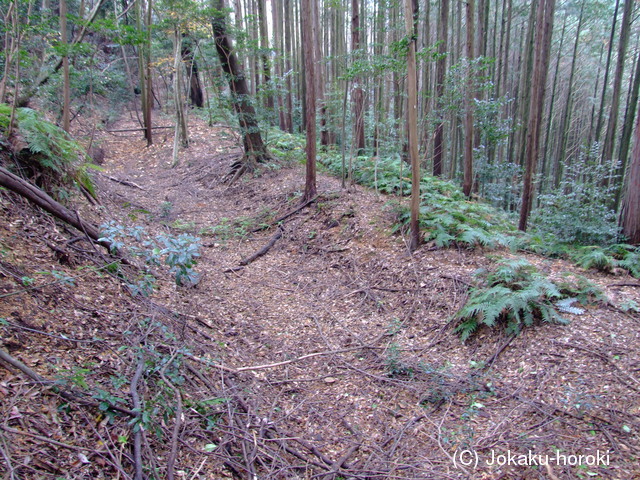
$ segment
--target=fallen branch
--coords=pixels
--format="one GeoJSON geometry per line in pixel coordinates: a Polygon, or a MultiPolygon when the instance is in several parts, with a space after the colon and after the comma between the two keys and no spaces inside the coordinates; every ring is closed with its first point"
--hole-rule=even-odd
{"type": "Polygon", "coordinates": [[[54,445],[73,450],[86,451],[94,452],[94,450],[89,448],[72,445],[57,441],[50,438],[23,431],[2,425],[0,425],[0,429],[10,433],[27,436],[54,445]]]}
{"type": "Polygon", "coordinates": [[[141,190],[145,191],[147,190],[133,182],[125,180],[122,180],[112,176],[109,176],[105,175],[108,179],[112,181],[123,185],[132,187],[137,188],[141,190]]]}
{"type": "Polygon", "coordinates": [[[268,243],[261,249],[257,252],[250,256],[240,261],[240,266],[245,266],[251,263],[260,257],[264,255],[274,246],[278,239],[282,238],[283,232],[283,228],[279,227],[277,232],[273,235],[268,243]]]}
{"type": "MultiPolygon", "coordinates": [[[[106,130],[107,133],[116,133],[129,132],[144,131],[147,129],[145,128],[139,127],[141,128],[122,129],[112,130],[106,130]]],[[[172,126],[154,126],[150,128],[153,130],[158,129],[172,129],[176,127],[172,126]]]]}
{"type": "MultiPolygon", "coordinates": [[[[67,400],[77,401],[90,406],[100,408],[100,403],[84,397],[83,393],[72,391],[63,391],[60,384],[52,380],[47,379],[31,369],[2,349],[0,347],[0,360],[7,365],[11,366],[20,371],[39,384],[46,385],[55,386],[56,393],[67,400]]],[[[133,417],[137,416],[136,412],[110,403],[108,408],[133,417]]]]}
{"type": "Polygon", "coordinates": [[[267,229],[274,225],[278,224],[296,213],[315,201],[319,196],[315,196],[307,201],[302,203],[294,209],[285,214],[272,222],[272,224],[268,226],[262,226],[258,227],[251,232],[253,233],[267,229]]]}
{"type": "Polygon", "coordinates": [[[72,226],[81,232],[85,233],[91,240],[109,249],[112,243],[104,240],[100,240],[100,234],[98,229],[94,224],[87,223],[80,219],[78,215],[68,209],[52,198],[46,193],[32,184],[13,174],[4,168],[0,166],[0,186],[4,187],[24,197],[31,202],[35,204],[56,217],[72,226]]]}

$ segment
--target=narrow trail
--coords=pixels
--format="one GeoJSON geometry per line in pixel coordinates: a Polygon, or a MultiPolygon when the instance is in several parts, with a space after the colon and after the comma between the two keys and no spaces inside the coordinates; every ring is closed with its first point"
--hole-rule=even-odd
{"type": "MultiPolygon", "coordinates": [[[[170,464],[191,479],[230,478],[299,479],[573,479],[585,466],[551,464],[543,470],[524,465],[492,465],[492,456],[514,453],[585,455],[609,451],[608,464],[586,465],[589,476],[606,479],[637,479],[640,450],[639,318],[618,308],[623,301],[640,301],[638,289],[611,275],[583,271],[566,262],[526,255],[547,276],[582,275],[601,286],[609,300],[571,317],[569,326],[546,324],[527,329],[514,339],[484,328],[464,345],[453,331],[452,316],[464,301],[476,270],[493,264],[492,257],[516,255],[508,251],[421,248],[410,256],[401,235],[391,235],[393,199],[360,187],[343,192],[337,179],[320,173],[317,200],[276,225],[276,220],[299,206],[304,178],[302,165],[278,161],[228,187],[221,179],[241,151],[231,129],[208,126],[195,117],[191,119],[191,146],[181,152],[178,167],[171,168],[172,131],[162,129],[149,149],[136,132],[101,133],[98,142],[105,154],[102,173],[95,175],[102,206],[82,206],[82,215],[97,222],[144,228],[147,236],[191,234],[202,239],[197,271],[201,280],[193,287],[177,287],[166,266],[151,267],[158,284],[150,298],[132,297],[122,280],[82,266],[82,262],[103,267],[107,256],[82,246],[70,249],[68,231],[17,201],[2,204],[7,219],[0,234],[3,253],[0,317],[11,321],[0,328],[6,350],[45,378],[66,378],[78,388],[88,384],[122,398],[121,406],[130,407],[130,389],[157,419],[156,430],[141,434],[143,467],[165,473],[170,464]],[[74,283],[25,288],[24,280],[51,269],[75,277],[74,283]],[[456,455],[467,448],[479,454],[476,468],[460,466],[456,455]],[[69,258],[58,258],[51,245],[69,248],[69,258]],[[270,244],[270,250],[244,266],[240,264],[270,244]]],[[[12,447],[12,464],[24,464],[37,448],[46,462],[21,478],[53,478],[66,468],[77,478],[106,478],[103,470],[127,478],[135,465],[130,417],[89,416],[81,406],[56,414],[56,399],[10,370],[0,370],[0,409],[12,447]],[[68,452],[73,447],[92,454],[80,461],[68,452]],[[21,435],[36,429],[39,438],[21,435]]],[[[124,119],[113,130],[135,128],[133,121],[124,119]]]]}
{"type": "MultiPolygon", "coordinates": [[[[196,288],[184,292],[166,285],[159,296],[166,304],[208,326],[218,344],[208,346],[211,357],[233,368],[279,364],[285,365],[255,369],[244,383],[256,411],[291,435],[309,439],[334,459],[359,443],[348,462],[378,468],[397,478],[427,478],[441,470],[456,477],[449,457],[455,445],[522,447],[520,435],[528,431],[540,449],[557,443],[567,425],[541,428],[541,418],[570,417],[578,395],[604,407],[617,395],[605,399],[600,376],[611,376],[610,366],[585,352],[616,350],[632,354],[627,345],[638,345],[637,321],[618,316],[615,328],[603,319],[612,319],[612,311],[591,311],[568,328],[549,326],[526,332],[505,348],[503,337],[481,334],[477,340],[464,347],[453,334],[449,320],[464,298],[472,272],[488,263],[483,252],[423,249],[411,258],[401,237],[389,236],[390,214],[384,212],[387,199],[359,187],[350,193],[341,191],[337,180],[320,174],[318,202],[288,218],[282,227],[282,236],[265,256],[242,268],[238,263],[265,245],[276,230],[254,231],[295,207],[304,184],[300,165],[272,166],[255,178],[247,177],[230,187],[220,182],[228,164],[240,151],[226,131],[197,126],[193,146],[182,152],[178,168],[168,168],[170,138],[148,150],[140,147],[138,155],[121,154],[111,143],[112,156],[105,165],[110,174],[129,178],[144,187],[145,191],[112,185],[114,203],[152,212],[145,221],[150,230],[186,231],[201,236],[205,246],[198,270],[204,278],[196,288]],[[495,362],[489,372],[476,367],[491,357],[495,362]],[[311,352],[345,352],[306,358],[311,352]],[[484,398],[482,410],[473,407],[476,398],[484,398]]],[[[605,436],[576,444],[575,449],[611,448],[605,436]]],[[[571,267],[564,263],[535,259],[550,273],[571,267]]],[[[638,393],[618,384],[620,397],[638,393]]],[[[125,151],[131,147],[130,139],[119,141],[125,151]]]]}

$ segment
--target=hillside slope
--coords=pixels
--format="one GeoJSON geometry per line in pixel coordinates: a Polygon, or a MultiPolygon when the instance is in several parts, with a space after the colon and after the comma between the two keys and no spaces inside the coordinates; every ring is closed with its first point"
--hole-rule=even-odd
{"type": "MultiPolygon", "coordinates": [[[[96,175],[101,206],[83,206],[79,214],[97,223],[109,222],[121,234],[140,234],[141,241],[126,236],[129,265],[105,267],[115,260],[8,192],[1,192],[0,329],[3,350],[55,385],[36,383],[19,369],[0,363],[0,470],[6,478],[218,478],[499,479],[640,478],[640,394],[640,318],[618,308],[640,298],[637,280],[583,271],[566,262],[527,255],[528,260],[551,278],[581,275],[599,285],[610,301],[589,306],[583,315],[569,315],[570,325],[538,325],[513,338],[484,328],[463,345],[454,333],[451,318],[465,299],[474,270],[491,265],[490,255],[515,256],[507,251],[422,248],[410,256],[402,237],[389,234],[392,220],[384,204],[390,199],[358,186],[345,193],[336,178],[320,175],[318,200],[274,225],[278,219],[296,209],[303,185],[302,166],[275,164],[230,186],[221,182],[239,147],[227,128],[209,127],[192,118],[192,145],[170,169],[172,138],[159,136],[151,149],[132,132],[103,134],[104,173],[96,175]],[[129,285],[148,286],[152,279],[144,276],[144,240],[195,235],[202,239],[195,285],[177,286],[166,264],[147,267],[157,284],[151,296],[132,296],[129,285]],[[530,454],[549,455],[549,466],[530,465],[537,457],[509,457],[530,454]],[[271,243],[271,249],[251,263],[243,262],[271,243]]],[[[122,121],[118,129],[133,128],[133,122],[122,121]]]]}

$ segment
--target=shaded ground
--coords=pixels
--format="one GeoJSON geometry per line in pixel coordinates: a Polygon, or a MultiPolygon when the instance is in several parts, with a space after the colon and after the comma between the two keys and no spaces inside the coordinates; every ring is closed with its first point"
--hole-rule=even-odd
{"type": "MultiPolygon", "coordinates": [[[[160,133],[151,149],[132,132],[105,134],[99,139],[105,152],[104,173],[97,176],[102,206],[82,208],[81,214],[99,223],[110,220],[127,227],[144,226],[147,235],[191,233],[202,238],[202,255],[196,269],[202,278],[195,287],[176,287],[165,266],[151,267],[159,286],[151,298],[132,297],[124,282],[103,266],[111,259],[60,226],[9,194],[2,193],[0,318],[6,319],[0,330],[5,350],[42,376],[64,383],[63,389],[85,392],[85,400],[60,398],[51,386],[43,387],[16,370],[0,369],[0,467],[7,478],[134,478],[134,465],[144,466],[145,478],[208,478],[501,479],[640,478],[639,316],[623,312],[618,306],[640,298],[637,279],[581,271],[568,263],[532,256],[528,259],[554,279],[569,271],[598,283],[610,300],[571,318],[570,326],[542,325],[513,339],[484,329],[464,346],[454,334],[450,316],[461,306],[474,270],[492,263],[487,256],[511,253],[423,248],[410,257],[402,237],[389,235],[392,217],[384,205],[390,200],[358,186],[347,194],[336,179],[320,175],[317,201],[273,227],[274,221],[297,206],[303,184],[302,166],[276,164],[229,187],[221,181],[239,148],[229,128],[208,127],[192,118],[192,146],[181,153],[179,166],[171,169],[172,132],[160,133]],[[141,459],[135,459],[130,416],[101,412],[108,401],[134,410],[133,390],[141,397],[144,407],[141,459]],[[272,240],[280,227],[282,235],[266,255],[243,267],[239,264],[272,240]],[[73,285],[59,277],[76,277],[73,285]]],[[[142,273],[133,265],[119,271],[132,282],[142,273]]],[[[119,129],[135,127],[132,121],[121,121],[119,129]]]]}

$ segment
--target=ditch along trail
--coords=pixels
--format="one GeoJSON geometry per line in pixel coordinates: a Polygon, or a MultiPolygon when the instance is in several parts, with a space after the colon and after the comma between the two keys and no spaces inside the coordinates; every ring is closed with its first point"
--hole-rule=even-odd
{"type": "MultiPolygon", "coordinates": [[[[566,274],[583,275],[599,285],[610,299],[572,317],[570,326],[537,325],[511,340],[501,332],[482,329],[464,345],[455,334],[452,316],[463,303],[476,270],[492,264],[491,256],[514,256],[510,252],[423,247],[410,256],[403,237],[389,233],[394,219],[387,204],[394,199],[356,185],[345,192],[336,178],[319,174],[317,201],[297,210],[304,179],[303,165],[279,161],[228,186],[222,181],[230,165],[241,153],[237,136],[227,127],[210,127],[193,116],[190,120],[191,147],[181,150],[178,166],[171,168],[172,129],[158,130],[149,149],[138,132],[101,133],[97,140],[106,157],[96,177],[101,205],[80,207],[80,214],[96,223],[111,221],[126,228],[144,227],[146,236],[192,234],[201,238],[200,281],[194,287],[177,287],[165,266],[151,267],[158,286],[149,298],[133,297],[120,279],[82,266],[102,266],[109,257],[83,242],[68,242],[76,235],[13,197],[3,197],[3,294],[20,290],[18,278],[33,277],[44,286],[3,298],[0,315],[10,321],[2,327],[3,347],[43,377],[65,379],[70,389],[83,391],[95,403],[63,397],[0,365],[1,471],[16,478],[133,478],[141,468],[144,478],[375,479],[640,479],[640,319],[616,307],[628,300],[640,301],[640,291],[634,278],[583,271],[566,262],[527,255],[527,259],[553,279],[566,274]],[[106,415],[94,404],[109,395],[120,398],[119,407],[144,410],[139,450],[134,447],[136,435],[126,414],[106,415]],[[76,278],[74,284],[46,284],[36,272],[55,270],[76,278]],[[269,251],[249,263],[245,261],[270,244],[269,251]],[[532,454],[550,457],[545,467],[538,457],[517,457],[532,454]]],[[[131,281],[143,270],[137,258],[121,270],[131,281]]],[[[126,117],[111,130],[135,129],[136,124],[126,117]]]]}

